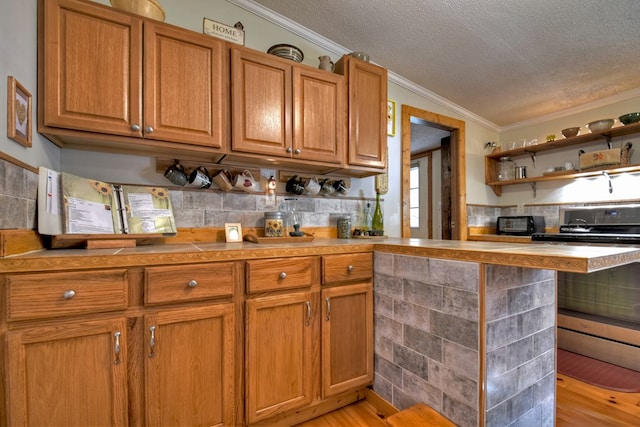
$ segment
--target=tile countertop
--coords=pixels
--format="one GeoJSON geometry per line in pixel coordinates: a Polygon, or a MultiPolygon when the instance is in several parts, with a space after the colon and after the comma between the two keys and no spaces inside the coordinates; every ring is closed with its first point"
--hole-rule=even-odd
{"type": "Polygon", "coordinates": [[[640,248],[595,246],[577,246],[538,244],[526,244],[509,242],[461,241],[392,238],[384,239],[338,239],[318,238],[311,242],[267,244],[259,244],[247,242],[235,243],[213,242],[183,243],[141,246],[130,248],[100,249],[61,249],[36,251],[0,259],[0,273],[42,270],[53,271],[59,270],[128,267],[144,265],[170,265],[233,260],[335,254],[375,251],[416,256],[483,263],[586,273],[640,261],[640,248]]]}

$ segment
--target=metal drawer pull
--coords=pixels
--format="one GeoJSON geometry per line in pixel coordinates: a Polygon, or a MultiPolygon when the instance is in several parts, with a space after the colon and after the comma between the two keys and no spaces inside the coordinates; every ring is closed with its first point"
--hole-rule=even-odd
{"type": "Polygon", "coordinates": [[[326,314],[326,321],[330,321],[331,312],[331,308],[330,297],[326,297],[325,300],[327,309],[326,314]]]}
{"type": "Polygon", "coordinates": [[[192,280],[188,282],[188,287],[193,288],[195,288],[198,284],[199,283],[195,280],[192,280]]]}
{"type": "Polygon", "coordinates": [[[306,326],[309,326],[312,314],[310,301],[306,301],[307,315],[306,326]]]}
{"type": "Polygon", "coordinates": [[[285,279],[287,276],[286,271],[285,273],[284,271],[280,273],[279,276],[280,279],[285,279]]]}
{"type": "Polygon", "coordinates": [[[347,268],[348,273],[349,272],[353,272],[354,270],[354,269],[353,265],[349,265],[347,268]]]}
{"type": "Polygon", "coordinates": [[[115,341],[115,359],[114,364],[116,364],[116,365],[120,363],[120,339],[121,331],[120,333],[119,331],[114,333],[115,341]]]}
{"type": "Polygon", "coordinates": [[[151,358],[155,356],[155,333],[156,327],[152,325],[149,329],[150,333],[150,342],[149,340],[150,348],[150,352],[148,356],[150,358],[151,358]]]}
{"type": "Polygon", "coordinates": [[[76,294],[74,290],[66,290],[63,295],[64,299],[72,299],[76,294]]]}

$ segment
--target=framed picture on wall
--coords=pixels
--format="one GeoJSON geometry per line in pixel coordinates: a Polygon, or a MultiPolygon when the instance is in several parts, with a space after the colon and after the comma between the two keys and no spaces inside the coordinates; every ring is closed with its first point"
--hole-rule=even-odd
{"type": "Polygon", "coordinates": [[[12,76],[8,76],[7,97],[7,136],[26,147],[32,147],[32,101],[31,94],[12,76]]]}
{"type": "Polygon", "coordinates": [[[395,110],[396,104],[394,101],[388,100],[387,103],[387,132],[388,136],[394,136],[395,134],[395,110]]]}

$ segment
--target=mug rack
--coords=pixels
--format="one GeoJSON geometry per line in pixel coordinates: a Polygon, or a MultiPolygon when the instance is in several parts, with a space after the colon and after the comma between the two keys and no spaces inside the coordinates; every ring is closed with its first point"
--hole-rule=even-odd
{"type": "MultiPolygon", "coordinates": [[[[240,173],[244,170],[249,170],[254,177],[259,181],[261,171],[258,169],[246,168],[238,166],[225,165],[189,160],[182,160],[170,158],[156,158],[156,172],[162,174],[172,165],[176,162],[179,162],[185,169],[188,177],[192,171],[201,166],[207,168],[210,177],[216,174],[221,170],[227,170],[234,175],[240,173]]],[[[187,184],[184,188],[196,189],[196,187],[191,187],[187,184]]]]}

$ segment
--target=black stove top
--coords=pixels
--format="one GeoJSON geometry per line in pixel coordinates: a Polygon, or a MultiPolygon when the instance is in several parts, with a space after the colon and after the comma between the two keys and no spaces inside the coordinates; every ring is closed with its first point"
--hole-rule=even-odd
{"type": "Polygon", "coordinates": [[[613,244],[622,245],[620,244],[636,245],[640,245],[640,234],[613,234],[591,233],[578,233],[563,232],[559,233],[535,233],[531,236],[533,241],[538,242],[573,243],[594,244],[613,244]]]}
{"type": "Polygon", "coordinates": [[[559,233],[534,233],[531,241],[572,244],[591,244],[640,245],[640,205],[613,205],[606,206],[575,208],[567,208],[561,212],[563,223],[559,228],[559,233]]]}

